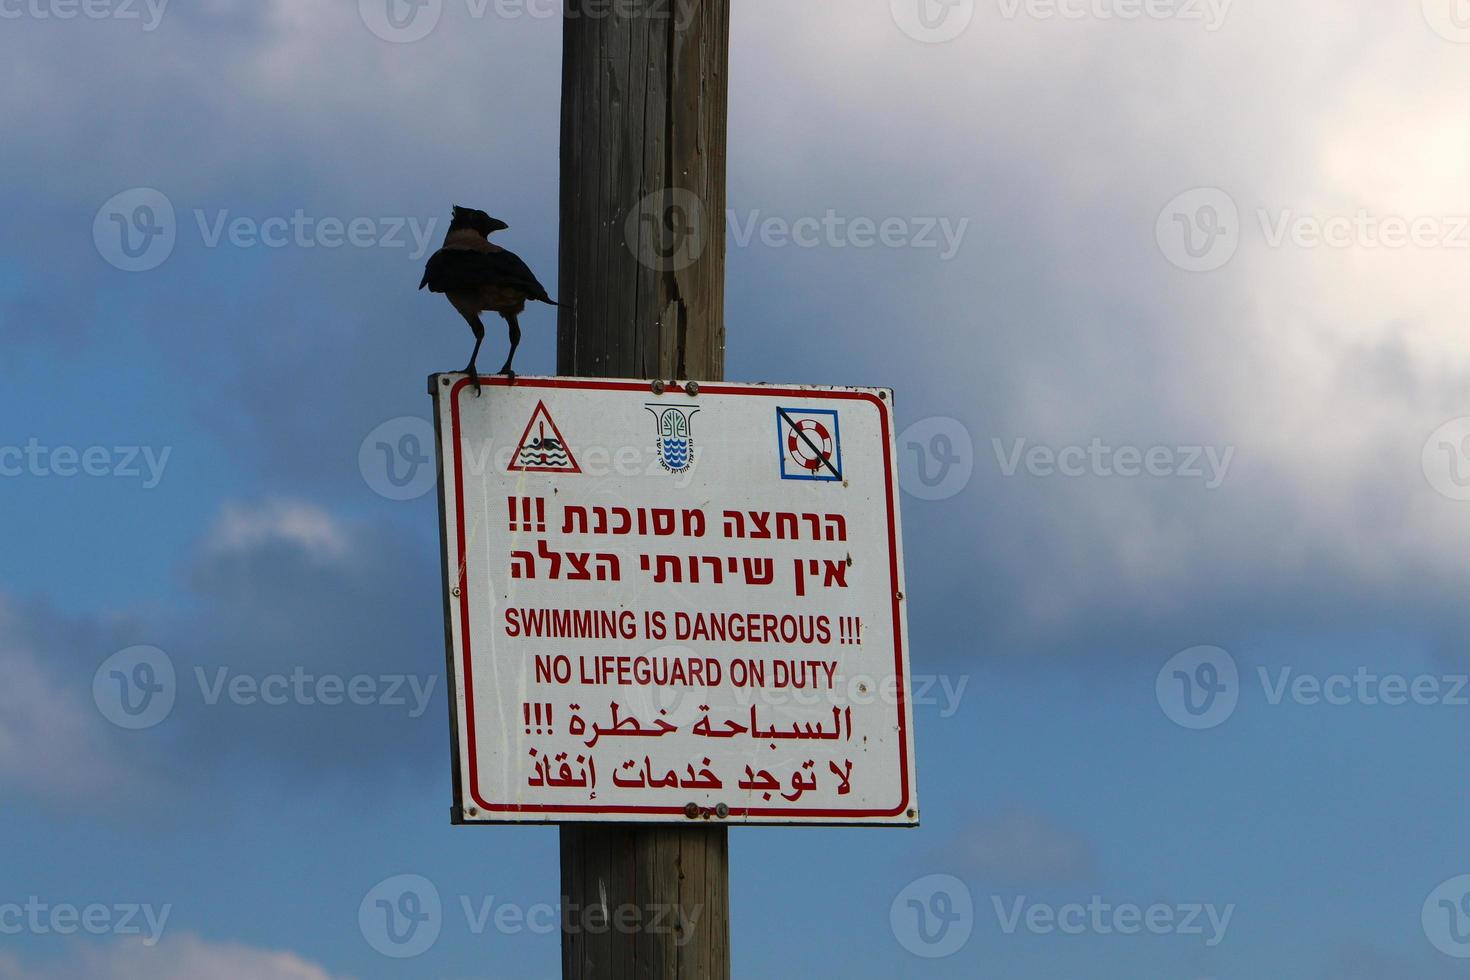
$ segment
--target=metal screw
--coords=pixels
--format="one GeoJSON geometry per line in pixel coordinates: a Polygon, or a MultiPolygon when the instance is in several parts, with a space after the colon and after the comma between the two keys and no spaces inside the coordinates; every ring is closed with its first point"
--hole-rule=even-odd
{"type": "Polygon", "coordinates": [[[911,819],[917,818],[917,811],[911,808],[907,812],[907,816],[911,819]]]}
{"type": "Polygon", "coordinates": [[[479,811],[476,807],[471,807],[467,809],[467,814],[472,817],[477,816],[479,811]]]}
{"type": "Polygon", "coordinates": [[[662,395],[665,391],[666,387],[664,382],[660,380],[656,380],[652,383],[651,388],[652,392],[657,395],[662,395]]]}
{"type": "Polygon", "coordinates": [[[691,396],[697,396],[700,389],[698,382],[694,381],[690,381],[686,383],[685,388],[686,393],[691,396]]]}
{"type": "Polygon", "coordinates": [[[454,597],[459,597],[461,594],[461,590],[457,587],[451,590],[454,597]]]}
{"type": "Polygon", "coordinates": [[[699,815],[699,806],[694,802],[689,802],[684,809],[686,817],[693,819],[697,819],[699,815]]]}
{"type": "Polygon", "coordinates": [[[716,815],[721,819],[727,818],[729,813],[729,807],[724,803],[718,803],[715,809],[716,815]]]}

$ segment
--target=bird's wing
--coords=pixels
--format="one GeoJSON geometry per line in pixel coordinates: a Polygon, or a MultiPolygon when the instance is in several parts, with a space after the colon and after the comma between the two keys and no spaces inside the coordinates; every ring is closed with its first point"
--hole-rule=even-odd
{"type": "Polygon", "coordinates": [[[529,298],[551,303],[544,288],[526,264],[514,253],[504,250],[485,252],[462,249],[440,249],[428,260],[419,289],[426,287],[437,293],[472,291],[488,286],[517,288],[529,298]]]}

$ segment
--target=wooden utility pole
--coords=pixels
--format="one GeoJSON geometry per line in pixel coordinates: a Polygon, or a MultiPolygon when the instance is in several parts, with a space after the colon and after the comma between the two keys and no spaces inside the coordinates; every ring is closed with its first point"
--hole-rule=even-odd
{"type": "MultiPolygon", "coordinates": [[[[564,18],[558,355],[559,374],[671,380],[722,380],[729,0],[566,0],[564,18]]],[[[700,818],[685,825],[568,824],[561,827],[562,976],[579,980],[729,978],[728,841],[726,828],[700,818]]]]}

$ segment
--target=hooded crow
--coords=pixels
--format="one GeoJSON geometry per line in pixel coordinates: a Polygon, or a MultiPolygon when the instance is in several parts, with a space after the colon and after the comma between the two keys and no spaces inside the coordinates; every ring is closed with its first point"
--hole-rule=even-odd
{"type": "Polygon", "coordinates": [[[479,210],[456,206],[443,246],[429,258],[419,288],[443,294],[470,325],[476,340],[466,372],[472,377],[477,395],[481,392],[475,362],[485,333],[480,317],[482,311],[497,312],[504,318],[509,328],[510,350],[506,361],[498,373],[513,378],[512,361],[521,337],[517,316],[523,311],[528,299],[556,305],[528,267],[517,255],[490,242],[488,236],[509,226],[479,210]]]}

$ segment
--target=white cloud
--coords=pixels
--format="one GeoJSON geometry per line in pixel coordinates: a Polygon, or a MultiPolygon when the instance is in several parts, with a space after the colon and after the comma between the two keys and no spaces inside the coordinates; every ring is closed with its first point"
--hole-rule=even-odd
{"type": "Polygon", "coordinates": [[[1470,61],[1428,29],[1417,4],[1308,7],[1233,4],[1220,31],[1181,22],[1007,18],[985,3],[964,36],[938,47],[904,39],[875,2],[836,19],[832,5],[808,5],[785,18],[747,12],[742,41],[770,46],[759,54],[772,80],[807,94],[754,127],[741,164],[760,172],[752,192],[820,202],[867,214],[926,205],[976,220],[953,277],[936,267],[920,289],[892,277],[851,287],[881,310],[889,293],[911,289],[902,336],[875,345],[883,376],[898,382],[903,406],[920,376],[926,408],[972,421],[978,478],[952,512],[980,542],[988,579],[1017,594],[998,605],[1020,637],[1037,630],[1093,629],[1100,620],[1199,622],[1210,610],[1272,607],[1293,592],[1307,617],[1322,597],[1365,615],[1403,615],[1403,598],[1470,575],[1470,507],[1438,497],[1419,471],[1422,443],[1440,423],[1470,411],[1470,300],[1462,273],[1470,248],[1270,247],[1259,212],[1445,219],[1470,215],[1470,145],[1454,95],[1470,83],[1470,61]],[[999,480],[988,447],[992,436],[1058,445],[1188,443],[1236,448],[1229,481],[1215,492],[1175,480],[999,480]],[[1222,187],[1240,207],[1242,243],[1232,263],[1211,274],[1188,274],[1167,263],[1152,238],[1159,209],[1181,190],[1222,187]]]}
{"type": "Polygon", "coordinates": [[[226,504],[210,535],[209,544],[213,550],[224,553],[249,552],[277,542],[292,545],[317,562],[330,563],[343,557],[349,551],[350,539],[344,528],[328,512],[307,503],[279,500],[257,505],[226,504]]]}
{"type": "Polygon", "coordinates": [[[79,947],[66,959],[57,964],[28,965],[17,957],[0,954],[0,980],[195,980],[206,977],[227,977],[233,980],[331,980],[334,975],[290,952],[263,950],[235,943],[212,943],[191,935],[178,935],[166,938],[153,946],[144,945],[141,941],[120,941],[104,947],[79,947]]]}
{"type": "Polygon", "coordinates": [[[412,176],[424,158],[463,158],[480,189],[512,167],[523,173],[534,164],[526,152],[528,132],[555,137],[560,35],[557,18],[465,17],[469,5],[448,2],[438,28],[418,43],[393,45],[373,36],[359,15],[357,0],[305,3],[290,0],[216,0],[207,4],[169,4],[158,28],[148,33],[123,22],[7,20],[0,51],[16,81],[0,92],[0,112],[32,138],[13,149],[43,171],[56,154],[68,155],[68,192],[100,193],[92,207],[126,186],[157,186],[181,208],[242,208],[279,185],[280,161],[290,159],[295,178],[289,204],[330,207],[371,187],[380,207],[399,208],[415,195],[412,176]],[[518,120],[515,131],[489,137],[465,120],[518,120]],[[119,83],[102,114],[95,111],[97,78],[119,83]],[[524,61],[536,61],[547,70],[530,74],[519,71],[524,61]]]}

